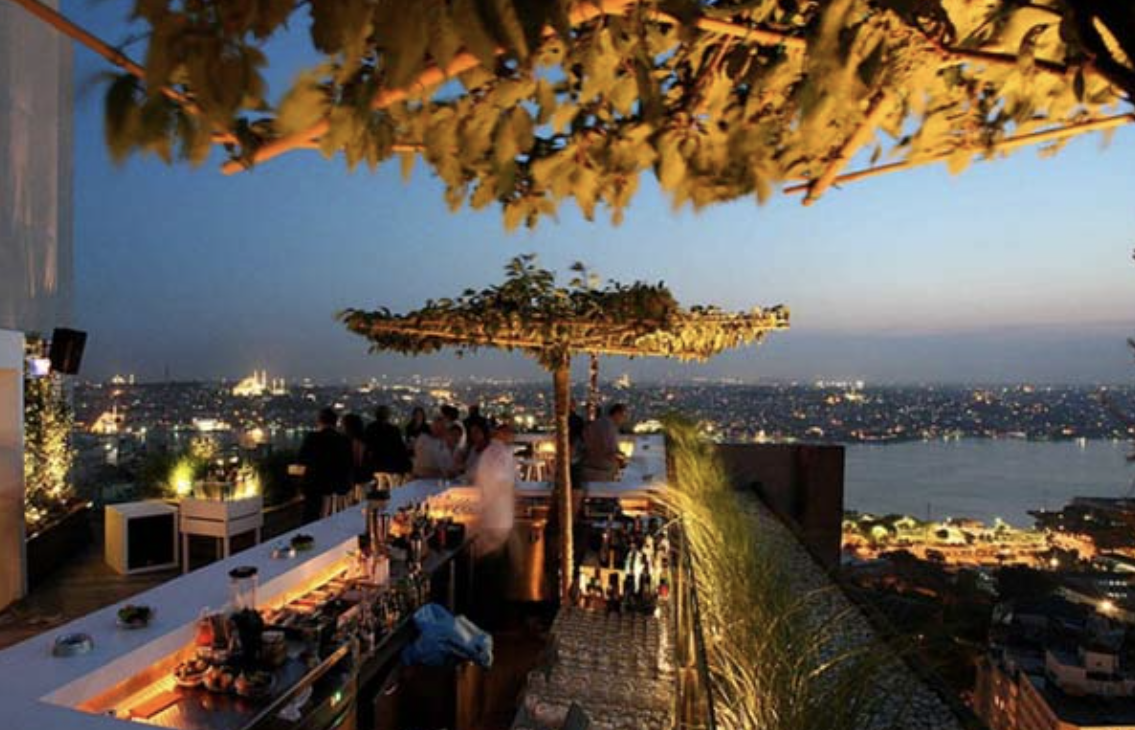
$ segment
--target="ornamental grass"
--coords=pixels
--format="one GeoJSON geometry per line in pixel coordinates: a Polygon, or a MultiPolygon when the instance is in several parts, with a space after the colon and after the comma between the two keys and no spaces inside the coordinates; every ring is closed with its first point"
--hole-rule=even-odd
{"type": "MultiPolygon", "coordinates": [[[[803,555],[789,556],[789,547],[762,531],[753,498],[733,489],[712,444],[702,439],[691,424],[671,421],[667,426],[673,479],[664,499],[680,518],[693,569],[711,693],[717,725],[728,730],[832,730],[888,727],[881,711],[884,692],[876,682],[883,664],[893,660],[893,654],[880,644],[850,642],[840,636],[842,615],[817,609],[830,604],[821,591],[799,592],[794,574],[803,555]]],[[[892,696],[887,704],[890,718],[897,699],[892,696]]]]}

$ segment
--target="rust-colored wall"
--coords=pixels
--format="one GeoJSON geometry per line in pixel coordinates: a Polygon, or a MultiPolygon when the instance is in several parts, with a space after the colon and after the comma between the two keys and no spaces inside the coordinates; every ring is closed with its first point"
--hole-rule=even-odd
{"type": "Polygon", "coordinates": [[[843,508],[844,468],[844,447],[835,445],[722,444],[719,451],[736,487],[744,489],[755,488],[772,511],[798,533],[806,546],[826,567],[836,567],[839,562],[843,508]]]}

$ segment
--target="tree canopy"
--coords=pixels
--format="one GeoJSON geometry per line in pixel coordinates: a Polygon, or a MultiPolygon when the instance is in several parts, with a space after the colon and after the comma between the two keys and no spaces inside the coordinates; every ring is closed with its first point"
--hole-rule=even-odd
{"type": "Polygon", "coordinates": [[[385,309],[373,311],[347,310],[340,315],[349,330],[370,340],[372,351],[392,351],[410,355],[428,354],[446,347],[468,350],[490,347],[522,351],[536,358],[549,371],[563,366],[573,353],[668,357],[683,360],[704,360],[724,350],[761,341],[767,332],[788,328],[789,314],[783,306],[732,314],[713,307],[681,308],[665,284],[610,282],[603,286],[579,263],[572,269],[576,274],[567,287],[556,286],[555,274],[538,266],[533,255],[523,255],[509,261],[504,283],[478,291],[470,289],[455,299],[430,300],[420,309],[400,316],[385,309]]]}
{"type": "Polygon", "coordinates": [[[555,274],[538,266],[531,253],[510,260],[503,283],[480,290],[467,290],[455,299],[433,300],[417,311],[398,315],[384,309],[375,311],[347,310],[339,315],[350,331],[369,339],[372,351],[392,351],[410,355],[428,354],[449,346],[462,351],[490,347],[522,351],[538,360],[553,375],[555,442],[557,458],[554,471],[560,543],[559,595],[566,600],[573,577],[573,512],[568,415],[570,395],[570,364],[573,353],[671,357],[684,360],[703,360],[729,348],[761,341],[768,331],[788,328],[788,311],[780,305],[766,310],[755,308],[747,313],[727,313],[712,307],[681,308],[665,284],[601,282],[580,263],[573,267],[574,276],[567,286],[557,286],[555,274]]]}
{"type": "Polygon", "coordinates": [[[1135,3],[1104,0],[395,0],[135,0],[132,16],[147,28],[146,58],[134,65],[116,51],[103,54],[125,69],[106,92],[106,140],[116,158],[140,151],[201,163],[215,142],[227,149],[226,172],[236,173],[292,150],[308,149],[374,168],[396,157],[407,175],[419,156],[444,184],[451,208],[501,206],[506,226],[533,225],[571,199],[589,219],[604,207],[617,223],[645,174],[654,175],[675,206],[697,206],[749,196],[763,201],[780,188],[816,199],[835,183],[938,160],[957,173],[974,160],[1035,144],[1052,153],[1072,136],[1135,122],[1135,3]],[[283,93],[270,94],[264,76],[281,33],[303,33],[323,61],[301,73],[283,93]],[[869,171],[843,174],[852,158],[868,163],[869,171]]]}

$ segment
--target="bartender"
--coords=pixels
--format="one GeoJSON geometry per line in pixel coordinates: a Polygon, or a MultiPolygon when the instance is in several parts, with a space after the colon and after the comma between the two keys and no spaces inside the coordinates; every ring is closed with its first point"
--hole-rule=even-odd
{"type": "Polygon", "coordinates": [[[509,423],[505,422],[494,429],[489,443],[480,454],[473,472],[473,486],[480,491],[480,510],[478,522],[478,533],[475,549],[478,560],[477,571],[481,599],[477,619],[487,628],[492,628],[496,614],[495,608],[503,598],[509,562],[507,548],[514,521],[516,465],[513,449],[513,430],[509,423]]]}

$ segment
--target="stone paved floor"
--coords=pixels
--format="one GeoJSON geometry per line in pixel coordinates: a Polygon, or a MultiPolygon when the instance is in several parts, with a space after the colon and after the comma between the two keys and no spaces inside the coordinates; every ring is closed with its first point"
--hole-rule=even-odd
{"type": "MultiPolygon", "coordinates": [[[[876,641],[876,633],[867,618],[832,581],[790,531],[753,496],[751,507],[767,536],[793,563],[789,571],[795,592],[799,595],[810,595],[811,606],[806,613],[815,620],[817,628],[835,625],[840,629],[832,633],[830,656],[835,656],[876,641]]],[[[874,724],[863,730],[888,730],[895,727],[904,730],[960,730],[965,726],[947,703],[908,666],[897,655],[882,665],[877,682],[881,703],[874,724]]]]}

